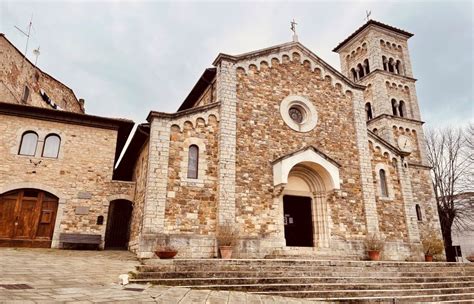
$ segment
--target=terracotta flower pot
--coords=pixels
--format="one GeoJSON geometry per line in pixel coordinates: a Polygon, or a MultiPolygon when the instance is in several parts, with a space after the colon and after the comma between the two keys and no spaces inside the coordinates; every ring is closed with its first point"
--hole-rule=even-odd
{"type": "Polygon", "coordinates": [[[177,251],[155,251],[155,254],[161,259],[172,259],[175,255],[176,257],[177,251]]]}
{"type": "Polygon", "coordinates": [[[428,262],[432,262],[433,260],[433,255],[431,255],[425,254],[425,261],[428,262]]]}
{"type": "Polygon", "coordinates": [[[230,259],[232,256],[233,247],[231,246],[219,246],[219,249],[221,254],[221,258],[224,259],[230,259]]]}
{"type": "Polygon", "coordinates": [[[372,261],[379,261],[380,259],[380,251],[378,250],[368,250],[369,259],[372,261]]]}

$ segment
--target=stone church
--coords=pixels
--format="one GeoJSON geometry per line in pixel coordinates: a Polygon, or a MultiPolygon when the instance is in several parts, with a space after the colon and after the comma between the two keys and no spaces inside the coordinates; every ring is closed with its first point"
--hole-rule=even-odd
{"type": "MultiPolygon", "coordinates": [[[[48,231],[52,247],[61,247],[61,234],[100,234],[102,248],[124,246],[141,257],[152,257],[156,244],[165,242],[179,248],[178,257],[213,257],[217,255],[215,234],[219,225],[231,224],[240,232],[234,255],[244,258],[260,258],[270,255],[298,255],[331,258],[365,259],[364,241],[368,234],[378,233],[387,239],[383,258],[397,260],[422,259],[421,237],[430,229],[440,230],[427,156],[407,41],[413,34],[371,19],[333,49],[340,55],[340,73],[295,39],[291,42],[239,55],[220,54],[203,73],[175,114],[150,111],[145,123],[138,125],[118,165],[117,160],[130,130],[130,121],[98,117],[77,113],[90,121],[89,130],[103,135],[101,142],[89,137],[80,142],[75,151],[67,148],[78,144],[72,132],[66,142],[60,134],[65,125],[86,128],[73,119],[56,121],[54,127],[64,158],[70,153],[85,161],[70,168],[67,162],[48,163],[46,168],[62,180],[49,181],[41,163],[31,169],[31,162],[45,161],[40,152],[27,156],[21,155],[23,136],[28,134],[24,124],[2,143],[1,155],[8,156],[6,164],[0,166],[0,192],[3,206],[21,204],[26,192],[37,188],[39,197],[62,200],[63,207],[55,211],[55,223],[48,231]],[[27,173],[16,178],[23,188],[10,185],[13,165],[21,160],[27,173]],[[108,150],[107,157],[93,157],[96,164],[86,159],[101,153],[102,149],[108,150]],[[84,170],[90,178],[79,178],[73,169],[84,170]],[[93,144],[87,155],[79,150],[93,144]],[[74,183],[74,187],[63,187],[62,183],[74,183]],[[91,182],[100,182],[99,191],[91,182]]],[[[5,116],[14,121],[22,110],[34,112],[30,106],[0,104],[1,128],[10,130],[15,123],[6,123],[5,116]]],[[[0,204],[0,219],[15,215],[0,204]]],[[[27,115],[32,129],[40,118],[27,115]]],[[[4,220],[0,231],[10,231],[8,221],[4,220]]],[[[37,222],[49,219],[41,213],[37,222]]],[[[0,245],[2,239],[13,240],[0,233],[0,245]]],[[[58,109],[46,109],[49,116],[58,109]]],[[[57,156],[56,149],[45,149],[57,156]]],[[[40,145],[46,145],[47,134],[40,145]]]]}

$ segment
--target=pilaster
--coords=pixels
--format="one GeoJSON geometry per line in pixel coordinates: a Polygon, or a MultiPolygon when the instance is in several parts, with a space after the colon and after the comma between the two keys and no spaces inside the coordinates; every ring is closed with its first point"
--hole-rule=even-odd
{"type": "Polygon", "coordinates": [[[170,137],[170,128],[168,120],[160,118],[154,118],[151,123],[147,180],[147,184],[145,196],[143,219],[143,223],[140,240],[139,256],[143,257],[147,257],[147,253],[152,252],[155,245],[156,235],[164,232],[164,226],[166,199],[166,195],[168,176],[168,165],[170,137]]]}
{"type": "Polygon", "coordinates": [[[363,93],[362,91],[355,91],[353,95],[353,106],[356,131],[357,145],[359,153],[359,160],[361,179],[362,194],[364,202],[364,206],[366,218],[367,232],[370,233],[377,233],[379,228],[377,211],[376,206],[372,172],[368,142],[368,135],[366,126],[363,93]]]}
{"type": "Polygon", "coordinates": [[[236,78],[236,71],[233,63],[222,59],[217,68],[217,89],[216,87],[217,99],[220,103],[219,146],[219,158],[218,177],[219,181],[218,196],[219,200],[218,209],[218,220],[220,224],[225,223],[235,223],[235,181],[236,159],[236,114],[237,100],[236,87],[237,83],[236,78]]]}
{"type": "Polygon", "coordinates": [[[417,220],[415,205],[413,201],[413,194],[411,184],[409,169],[404,167],[403,160],[397,163],[397,169],[399,176],[402,198],[403,196],[405,214],[407,229],[408,236],[409,242],[413,243],[417,243],[420,241],[420,237],[417,220]]]}

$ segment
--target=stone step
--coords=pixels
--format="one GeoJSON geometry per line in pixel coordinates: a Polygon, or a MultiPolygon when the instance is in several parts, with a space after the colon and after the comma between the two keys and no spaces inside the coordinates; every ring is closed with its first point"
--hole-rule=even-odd
{"type": "Polygon", "coordinates": [[[370,278],[378,280],[393,279],[409,279],[418,280],[422,279],[431,280],[444,277],[449,278],[461,278],[474,279],[474,272],[472,275],[455,272],[382,272],[383,271],[360,273],[338,272],[302,271],[286,270],[274,271],[247,271],[195,271],[175,272],[160,271],[156,272],[152,271],[136,272],[135,278],[154,278],[158,279],[175,278],[224,278],[237,277],[260,278],[289,277],[300,278],[311,277],[334,278],[341,278],[356,279],[360,277],[370,278]]]}
{"type": "MultiPolygon", "coordinates": [[[[474,287],[449,287],[447,288],[434,288],[412,289],[396,289],[398,290],[390,289],[385,290],[383,289],[376,289],[356,290],[352,289],[338,290],[316,290],[294,291],[250,291],[248,292],[264,295],[272,295],[299,298],[325,298],[327,299],[363,297],[390,297],[415,296],[431,296],[474,293],[474,287]]],[[[198,289],[213,289],[208,286],[202,286],[198,289]]]]}
{"type": "Polygon", "coordinates": [[[352,273],[371,273],[380,272],[396,274],[397,273],[420,273],[446,274],[450,273],[455,274],[470,275],[474,275],[474,268],[453,268],[448,267],[424,268],[409,267],[401,268],[389,267],[385,268],[381,266],[375,267],[355,267],[333,266],[318,266],[314,267],[310,266],[281,266],[277,267],[264,265],[260,266],[250,267],[243,265],[217,265],[213,266],[189,265],[176,265],[172,267],[168,266],[153,265],[142,265],[137,268],[139,272],[163,272],[167,271],[180,272],[185,272],[208,271],[211,269],[214,271],[241,272],[248,271],[269,272],[286,271],[313,272],[326,273],[341,272],[349,274],[352,273]]]}
{"type": "Polygon", "coordinates": [[[426,302],[433,303],[474,303],[474,293],[461,293],[463,294],[431,295],[407,296],[389,297],[391,296],[385,297],[380,296],[368,297],[352,297],[330,298],[307,298],[307,300],[322,302],[328,301],[332,303],[336,302],[347,303],[391,303],[422,303],[426,302]]]}
{"type": "Polygon", "coordinates": [[[341,290],[373,290],[377,289],[384,290],[415,289],[450,288],[460,288],[469,287],[474,288],[474,281],[469,282],[461,281],[436,282],[422,283],[392,283],[394,282],[382,283],[367,282],[347,283],[326,283],[319,282],[315,283],[305,282],[291,282],[284,280],[276,280],[272,281],[268,280],[263,281],[247,280],[222,280],[220,281],[203,279],[199,280],[186,279],[180,280],[171,279],[151,282],[154,284],[169,286],[185,286],[189,288],[212,289],[239,291],[267,292],[292,291],[318,291],[341,290]]]}
{"type": "Polygon", "coordinates": [[[310,265],[317,266],[350,266],[365,267],[382,266],[386,268],[389,267],[407,267],[411,268],[416,267],[427,267],[431,268],[436,267],[457,267],[464,268],[469,267],[474,268],[474,263],[439,262],[412,262],[390,261],[353,261],[331,260],[294,259],[175,259],[169,260],[149,259],[144,261],[144,265],[182,265],[193,266],[197,265],[204,266],[236,265],[257,266],[306,266],[310,265]]]}
{"type": "Polygon", "coordinates": [[[202,289],[241,291],[290,297],[323,299],[328,302],[337,299],[354,299],[372,302],[371,299],[384,299],[390,302],[395,297],[412,297],[410,301],[415,301],[419,296],[423,300],[466,300],[465,294],[474,293],[474,264],[452,263],[401,262],[389,261],[376,262],[368,261],[334,261],[296,258],[291,260],[285,259],[199,259],[149,260],[137,268],[136,276],[131,282],[138,283],[146,283],[202,289]]]}
{"type": "Polygon", "coordinates": [[[390,285],[405,284],[405,285],[428,284],[444,284],[452,282],[474,285],[474,278],[456,277],[447,277],[429,279],[421,278],[415,280],[411,278],[406,278],[398,279],[388,278],[380,279],[372,277],[361,277],[357,278],[337,277],[333,278],[323,277],[270,277],[260,278],[250,277],[208,278],[204,277],[200,278],[188,278],[182,277],[180,278],[142,278],[132,279],[131,282],[142,283],[149,283],[161,285],[171,285],[173,286],[188,285],[196,286],[201,285],[225,285],[248,284],[321,284],[342,284],[350,286],[354,286],[366,284],[372,284],[379,285],[383,284],[390,285]]]}

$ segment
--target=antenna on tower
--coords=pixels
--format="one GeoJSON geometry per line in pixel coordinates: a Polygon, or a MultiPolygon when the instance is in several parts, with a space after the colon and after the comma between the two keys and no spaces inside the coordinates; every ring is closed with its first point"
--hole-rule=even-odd
{"type": "Polygon", "coordinates": [[[33,14],[32,13],[30,20],[29,25],[28,23],[28,28],[27,32],[24,31],[17,26],[14,26],[14,27],[27,37],[25,50],[24,55],[24,59],[22,63],[22,67],[27,54],[29,40],[31,31],[32,25],[33,14]]]}
{"type": "Polygon", "coordinates": [[[40,54],[40,46],[37,46],[39,47],[33,50],[33,54],[34,54],[36,58],[35,59],[35,67],[37,64],[38,58],[40,54]]]}
{"type": "Polygon", "coordinates": [[[366,10],[366,20],[369,21],[370,19],[371,14],[371,10],[366,10]]]}

